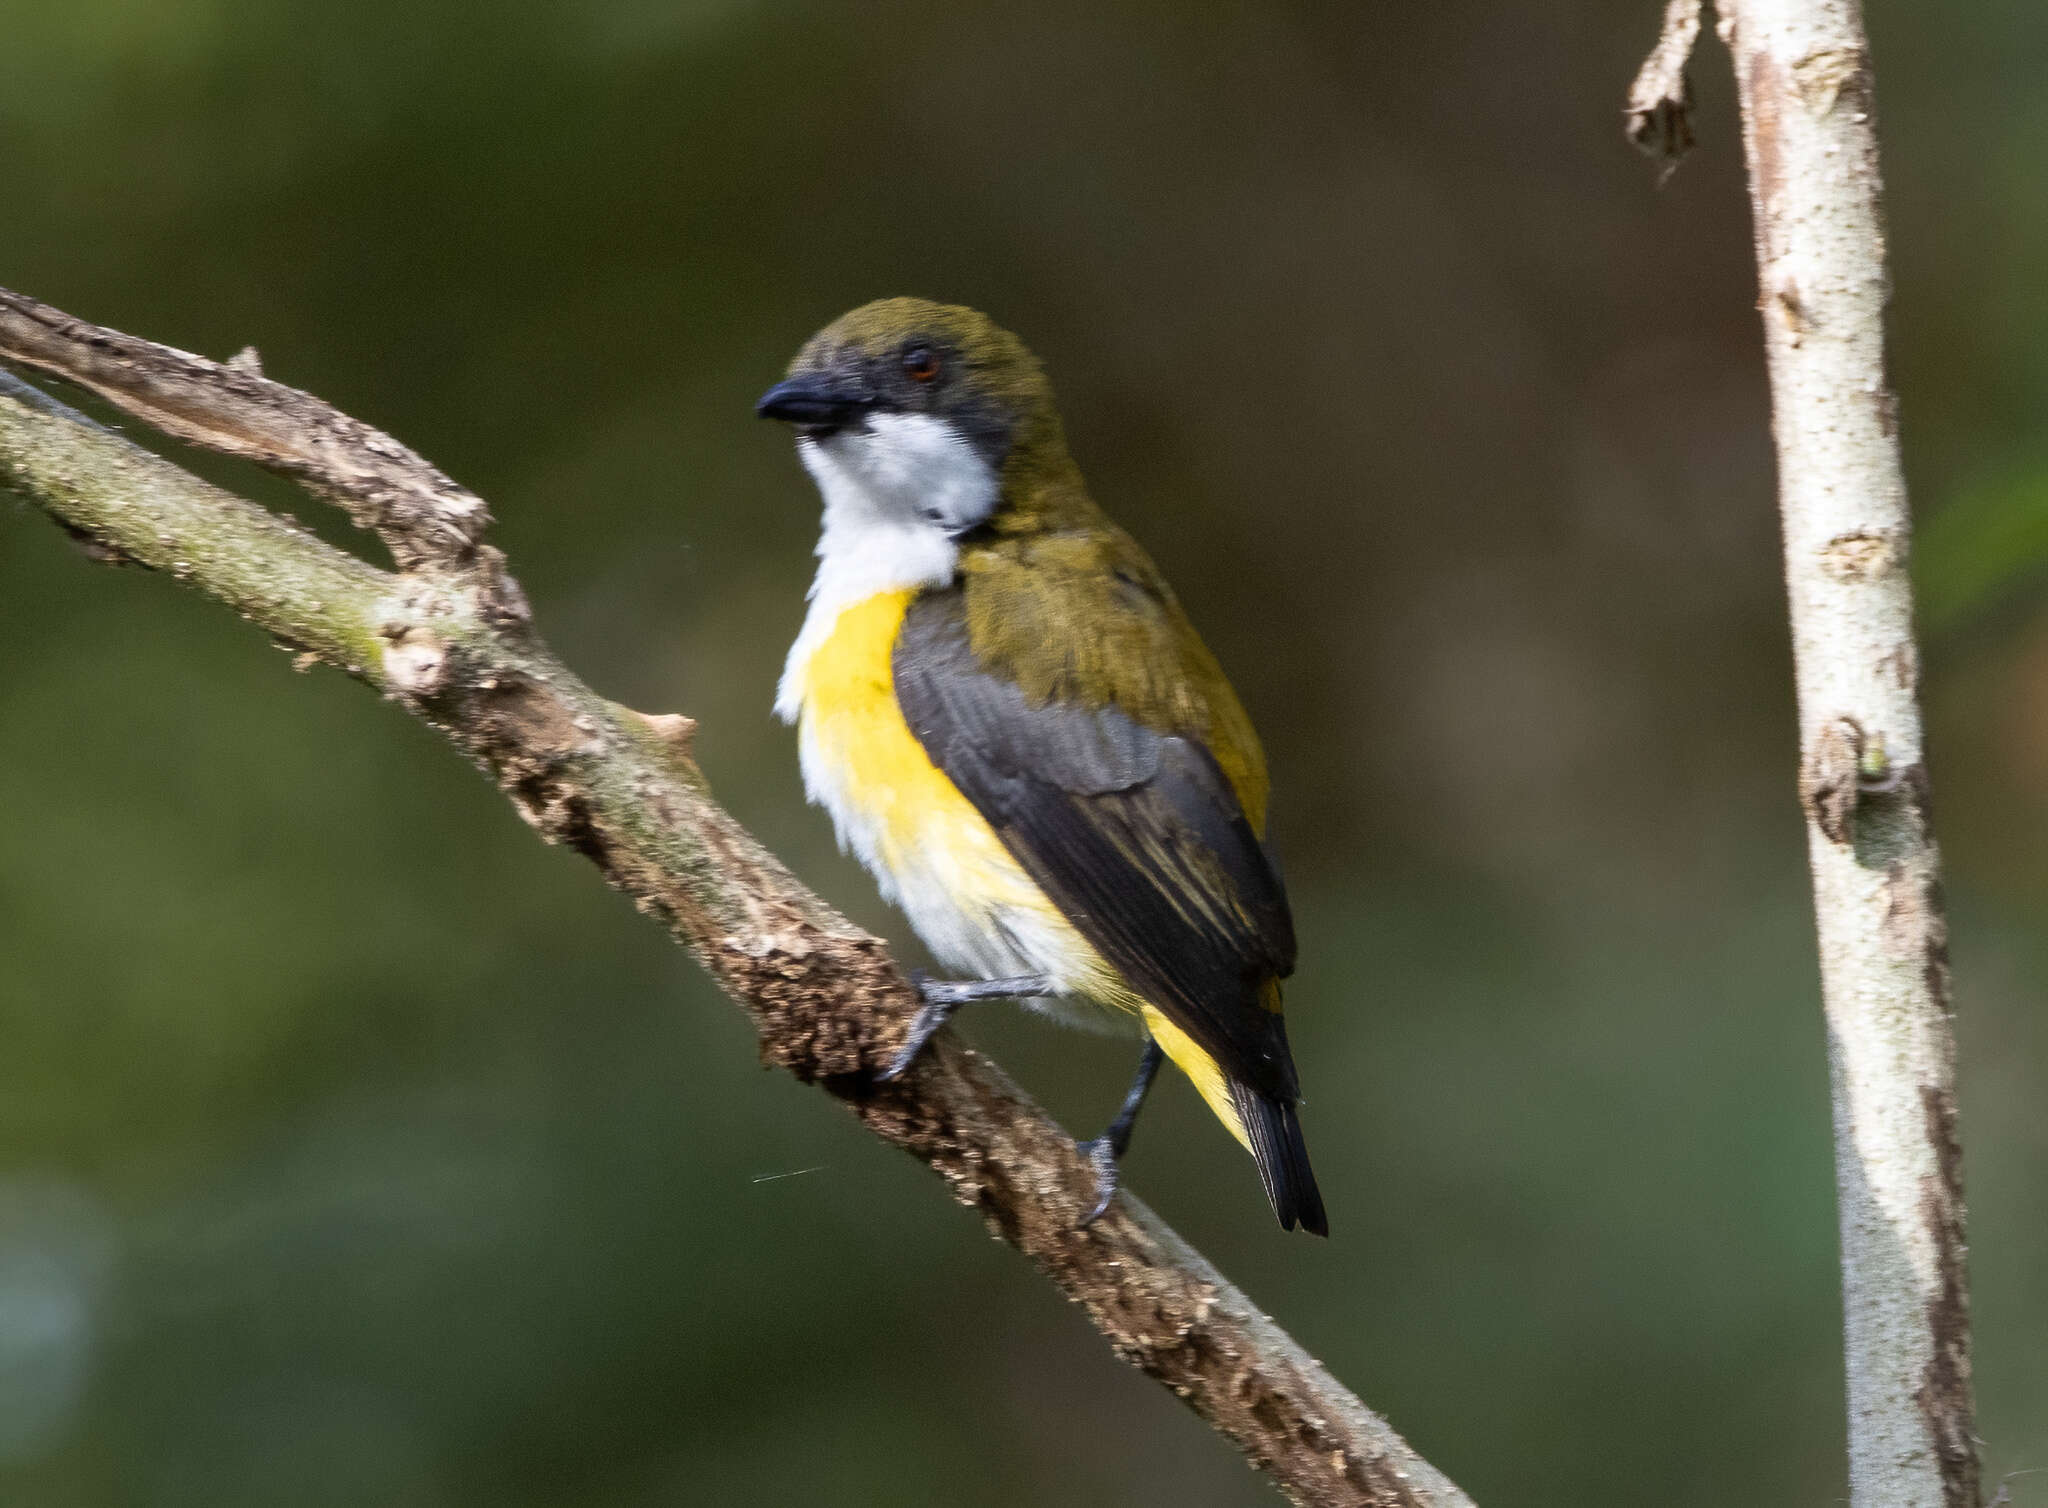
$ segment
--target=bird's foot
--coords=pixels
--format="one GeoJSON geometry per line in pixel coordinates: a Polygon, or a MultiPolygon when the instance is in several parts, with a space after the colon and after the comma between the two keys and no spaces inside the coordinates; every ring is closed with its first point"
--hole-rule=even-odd
{"type": "Polygon", "coordinates": [[[1095,1173],[1097,1199],[1078,1224],[1084,1228],[1091,1225],[1105,1213],[1120,1187],[1119,1152],[1112,1144],[1110,1136],[1106,1135],[1077,1143],[1077,1149],[1090,1163],[1095,1173]]]}
{"type": "Polygon", "coordinates": [[[1148,1039],[1133,1082],[1116,1117],[1102,1135],[1089,1141],[1077,1143],[1077,1149],[1089,1160],[1096,1174],[1098,1200],[1080,1222],[1082,1228],[1090,1225],[1105,1212],[1120,1186],[1120,1161],[1129,1149],[1137,1116],[1164,1060],[1164,1053],[1156,1041],[1148,1039]]]}
{"type": "Polygon", "coordinates": [[[985,1000],[1048,995],[1056,993],[1045,975],[1026,975],[988,980],[946,981],[932,980],[920,971],[913,971],[910,977],[923,1002],[899,1052],[879,1077],[881,1082],[893,1081],[909,1069],[932,1037],[960,1006],[985,1000]]]}

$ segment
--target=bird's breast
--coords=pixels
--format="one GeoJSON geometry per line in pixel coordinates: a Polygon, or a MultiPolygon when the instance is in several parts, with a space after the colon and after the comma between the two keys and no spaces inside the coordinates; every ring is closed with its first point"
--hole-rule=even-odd
{"type": "Polygon", "coordinates": [[[842,847],[859,858],[946,968],[986,977],[1046,972],[1065,990],[1090,996],[1115,992],[1114,976],[1092,946],[1068,923],[1014,858],[989,823],[927,755],[902,715],[894,686],[893,656],[897,635],[915,590],[886,590],[840,608],[814,602],[813,612],[833,612],[830,623],[806,625],[784,676],[784,698],[796,705],[802,773],[809,798],[830,812],[842,847]]]}
{"type": "Polygon", "coordinates": [[[794,659],[806,648],[800,638],[789,672],[797,693],[802,764],[808,795],[833,815],[844,844],[890,877],[919,864],[934,845],[949,849],[982,846],[981,833],[1000,850],[1000,841],[948,778],[930,760],[903,718],[894,689],[892,651],[913,591],[893,589],[839,608],[823,634],[805,629],[813,644],[800,666],[794,659]]]}

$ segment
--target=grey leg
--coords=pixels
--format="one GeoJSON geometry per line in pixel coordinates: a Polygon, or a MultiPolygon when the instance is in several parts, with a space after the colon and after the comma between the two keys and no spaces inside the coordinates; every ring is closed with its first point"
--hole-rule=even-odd
{"type": "Polygon", "coordinates": [[[1097,1178],[1098,1201],[1081,1222],[1084,1226],[1092,1223],[1104,1213],[1119,1187],[1118,1163],[1129,1147],[1138,1114],[1164,1060],[1164,1052],[1156,1041],[1148,1041],[1132,1084],[1116,1117],[1100,1137],[1077,1145],[1094,1166],[1097,1178]]]}
{"type": "Polygon", "coordinates": [[[1056,993],[1046,975],[1031,975],[976,981],[934,981],[915,971],[910,978],[924,1002],[898,1055],[880,1076],[882,1082],[893,1081],[907,1071],[933,1035],[961,1005],[994,999],[1046,996],[1056,993]]]}

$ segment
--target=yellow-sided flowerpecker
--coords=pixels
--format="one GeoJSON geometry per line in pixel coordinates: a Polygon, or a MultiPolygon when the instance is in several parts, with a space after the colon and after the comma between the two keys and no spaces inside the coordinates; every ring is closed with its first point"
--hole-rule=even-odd
{"type": "Polygon", "coordinates": [[[1281,986],[1297,950],[1284,886],[1264,844],[1268,773],[1246,711],[1147,554],[1093,502],[1067,446],[1048,380],[1022,342],[974,310],[899,297],[857,308],[811,338],[757,410],[789,424],[825,505],[810,607],[779,684],[778,715],[797,724],[805,788],[944,967],[968,979],[918,982],[926,1003],[893,1077],[960,1003],[1003,996],[1041,1000],[1054,1015],[1127,1021],[1148,1038],[1134,1084],[1108,1131],[1086,1145],[1106,1209],[1140,1107],[1163,1057],[1172,1059],[1254,1160],[1280,1225],[1327,1235],[1327,1221],[1298,1122],[1298,1084],[1281,1013],[1281,986]]]}

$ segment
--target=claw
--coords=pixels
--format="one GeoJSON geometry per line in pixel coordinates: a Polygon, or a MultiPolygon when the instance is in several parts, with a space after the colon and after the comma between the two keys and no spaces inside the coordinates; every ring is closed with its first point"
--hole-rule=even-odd
{"type": "MultiPolygon", "coordinates": [[[[892,1082],[907,1071],[921,1053],[931,1038],[950,1018],[957,1008],[957,1003],[935,999],[926,993],[925,1002],[914,1019],[901,1049],[879,1076],[879,1082],[892,1082]]],[[[926,982],[914,977],[923,994],[926,982]]]]}
{"type": "Polygon", "coordinates": [[[1117,1154],[1108,1136],[1077,1143],[1077,1148],[1091,1163],[1096,1175],[1098,1198],[1095,1204],[1083,1217],[1079,1223],[1082,1228],[1090,1226],[1106,1212],[1120,1186],[1117,1154]]]}
{"type": "Polygon", "coordinates": [[[1148,1039],[1132,1084],[1119,1113],[1102,1135],[1090,1141],[1077,1143],[1077,1148],[1089,1159],[1097,1175],[1098,1201],[1079,1223],[1085,1229],[1106,1211],[1120,1185],[1119,1162],[1129,1148],[1136,1118],[1164,1059],[1164,1053],[1156,1041],[1148,1039]]]}

